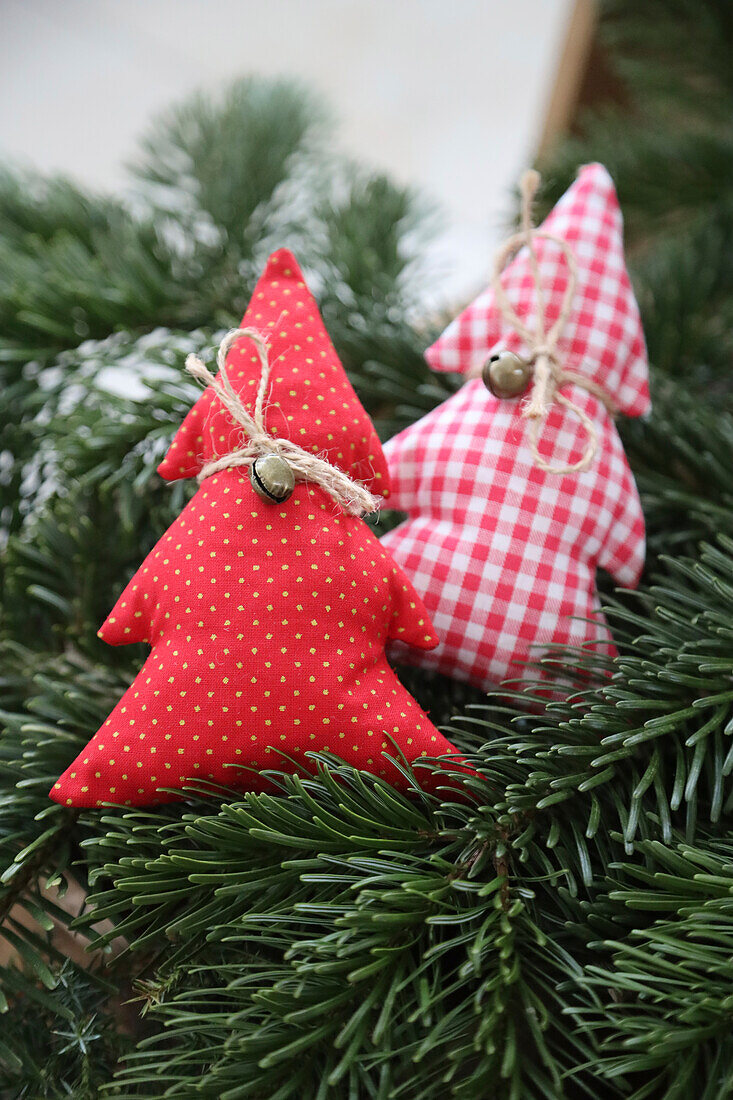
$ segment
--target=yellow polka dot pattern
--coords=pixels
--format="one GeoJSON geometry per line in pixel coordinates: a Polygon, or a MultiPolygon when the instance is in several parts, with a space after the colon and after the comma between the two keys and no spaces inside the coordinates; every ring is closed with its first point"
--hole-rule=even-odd
{"type": "Polygon", "coordinates": [[[262,789],[267,783],[249,769],[309,767],[308,750],[326,750],[400,785],[400,774],[382,755],[404,753],[408,760],[455,751],[399,682],[384,657],[385,642],[394,638],[427,649],[438,643],[424,607],[409,581],[362,520],[344,514],[321,488],[299,484],[287,504],[271,505],[255,495],[245,471],[232,469],[208,478],[132,578],[99,633],[107,643],[147,642],[152,650],[136,679],[94,737],[51,790],[51,797],[68,806],[95,806],[108,801],[132,805],[169,801],[177,796],[161,788],[179,789],[189,781],[204,780],[247,789],[262,789]]]}
{"type": "MultiPolygon", "coordinates": [[[[241,323],[266,335],[272,368],[265,423],[274,436],[286,437],[339,467],[379,496],[389,496],[389,476],[381,445],[370,419],[355,394],[325,328],[316,303],[306,285],[297,262],[290,251],[281,249],[271,256],[241,323]]],[[[242,432],[210,387],[205,390],[180,427],[158,471],[167,481],[196,476],[206,462],[239,448],[243,442],[242,432]]],[[[250,340],[243,338],[234,345],[227,358],[227,375],[246,407],[252,412],[261,372],[260,360],[250,340]]]]}

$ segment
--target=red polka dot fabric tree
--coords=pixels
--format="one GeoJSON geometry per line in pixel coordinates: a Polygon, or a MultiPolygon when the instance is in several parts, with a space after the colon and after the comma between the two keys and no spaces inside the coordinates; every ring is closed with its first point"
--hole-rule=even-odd
{"type": "MultiPolygon", "coordinates": [[[[188,782],[206,781],[249,790],[268,786],[259,769],[312,770],[308,750],[324,750],[401,786],[401,773],[383,754],[409,759],[455,752],[400,683],[385,659],[384,645],[393,638],[427,650],[438,643],[431,622],[410,582],[361,518],[346,513],[321,485],[299,481],[286,503],[267,502],[254,492],[247,469],[235,466],[207,476],[186,508],[155,546],[120,597],[100,631],[100,638],[114,645],[145,641],[152,649],[138,676],[95,736],[53,787],[50,797],[68,806],[89,807],[108,802],[138,805],[171,801],[188,782]]],[[[271,256],[242,324],[266,335],[271,366],[266,412],[267,430],[319,455],[383,496],[388,496],[388,474],[380,443],[348,380],[293,255],[283,249],[271,256]]],[[[210,385],[187,416],[158,471],[169,480],[197,476],[207,463],[242,446],[242,434],[210,385]]],[[[245,406],[254,406],[262,365],[252,341],[242,337],[227,355],[226,374],[245,406]]]]}

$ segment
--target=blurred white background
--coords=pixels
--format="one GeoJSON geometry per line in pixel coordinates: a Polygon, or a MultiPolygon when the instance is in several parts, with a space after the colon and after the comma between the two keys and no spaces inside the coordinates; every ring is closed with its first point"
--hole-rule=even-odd
{"type": "Polygon", "coordinates": [[[436,296],[444,301],[470,294],[487,279],[491,254],[511,209],[510,191],[521,169],[532,159],[542,134],[573,7],[572,0],[0,0],[0,149],[4,159],[70,175],[94,188],[117,189],[125,186],[124,163],[152,115],[197,87],[213,89],[228,78],[251,73],[300,76],[322,91],[339,117],[339,148],[423,191],[444,209],[443,230],[432,251],[436,296]]]}

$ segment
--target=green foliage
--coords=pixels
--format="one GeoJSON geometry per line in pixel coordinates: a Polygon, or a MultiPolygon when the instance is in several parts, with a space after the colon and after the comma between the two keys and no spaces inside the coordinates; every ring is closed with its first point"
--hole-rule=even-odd
{"type": "Polygon", "coordinates": [[[427,213],[416,196],[327,155],[327,115],[301,88],[274,82],[242,81],[217,102],[198,96],[156,124],[135,163],[133,187],[126,202],[86,195],[70,184],[5,173],[0,180],[0,521],[4,534],[0,636],[0,1011],[0,1095],[18,1099],[207,1097],[211,1100],[484,1100],[684,1100],[725,1100],[733,1090],[732,1010],[733,788],[733,411],[730,382],[733,191],[729,118],[731,15],[723,0],[656,0],[644,6],[618,0],[605,8],[603,28],[623,81],[625,104],[596,111],[547,166],[546,202],[555,198],[581,160],[601,159],[616,176],[628,226],[631,258],[653,360],[653,417],[621,429],[643,498],[649,537],[649,568],[638,594],[605,591],[621,657],[605,669],[590,653],[556,654],[546,660],[586,671],[588,690],[549,706],[532,691],[490,699],[465,686],[409,669],[404,678],[485,777],[425,795],[416,772],[409,797],[324,755],[313,779],[273,776],[279,795],[191,792],[179,806],[73,814],[47,799],[50,785],[102,722],[139,665],[141,650],[102,647],[95,632],[122,586],[186,501],[189,485],[163,486],[154,469],[196,394],[181,369],[187,352],[208,347],[240,316],[263,258],[275,244],[294,246],[317,284],[328,327],[362,397],[385,437],[444,399],[456,381],[429,376],[421,354],[433,332],[419,323],[420,239],[427,213]],[[71,933],[90,945],[87,962],[67,950],[71,933]]]}
{"type": "Polygon", "coordinates": [[[733,9],[727,0],[647,0],[643,5],[630,0],[606,0],[601,31],[623,91],[622,108],[605,105],[581,118],[580,134],[554,151],[540,167],[546,176],[545,207],[557,200],[583,161],[602,159],[615,180],[626,224],[630,265],[642,311],[650,358],[657,368],[695,383],[696,389],[714,389],[716,396],[730,406],[729,370],[733,349],[733,307],[730,290],[733,280],[733,128],[729,122],[733,99],[733,9]]]}

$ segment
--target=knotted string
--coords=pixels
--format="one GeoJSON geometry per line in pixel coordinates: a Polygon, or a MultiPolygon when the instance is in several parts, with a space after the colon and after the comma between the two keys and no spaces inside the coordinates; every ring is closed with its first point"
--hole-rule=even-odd
{"type": "Polygon", "coordinates": [[[532,203],[540,182],[540,175],[532,169],[523,174],[520,183],[521,198],[521,229],[510,237],[500,248],[495,257],[492,284],[497,305],[504,320],[522,337],[529,349],[529,361],[533,368],[533,386],[528,400],[521,415],[530,421],[529,440],[535,464],[547,473],[566,474],[588,469],[598,449],[597,430],[591,418],[574,402],[559,392],[563,386],[574,384],[597,397],[612,416],[616,411],[609,397],[597,383],[581,374],[563,367],[557,349],[559,339],[572,311],[578,276],[576,259],[567,242],[560,237],[534,227],[532,223],[532,203]],[[552,466],[539,453],[538,442],[543,423],[554,400],[579,417],[587,435],[587,444],[581,459],[572,465],[552,466]],[[536,299],[536,324],[533,331],[524,323],[509,300],[501,280],[501,275],[508,260],[523,246],[527,246],[536,299]],[[568,270],[568,279],[557,320],[546,330],[546,304],[534,241],[539,238],[554,242],[562,251],[568,270]]]}
{"type": "Polygon", "coordinates": [[[273,436],[265,427],[266,398],[268,393],[271,367],[267,345],[261,333],[251,328],[230,330],[224,337],[217,352],[218,377],[214,376],[196,355],[190,354],[186,360],[186,370],[205,385],[212,386],[220,400],[236,423],[240,425],[247,437],[246,443],[232,452],[212,460],[205,464],[198,475],[199,482],[225,469],[233,467],[250,467],[258,457],[268,454],[276,454],[286,461],[292,470],[296,480],[316,483],[332,496],[345,512],[354,515],[375,512],[381,502],[361,484],[321,456],[306,451],[290,439],[273,436]],[[233,344],[242,337],[250,338],[260,358],[261,370],[253,414],[249,412],[233,388],[226,371],[226,357],[233,344]]]}

